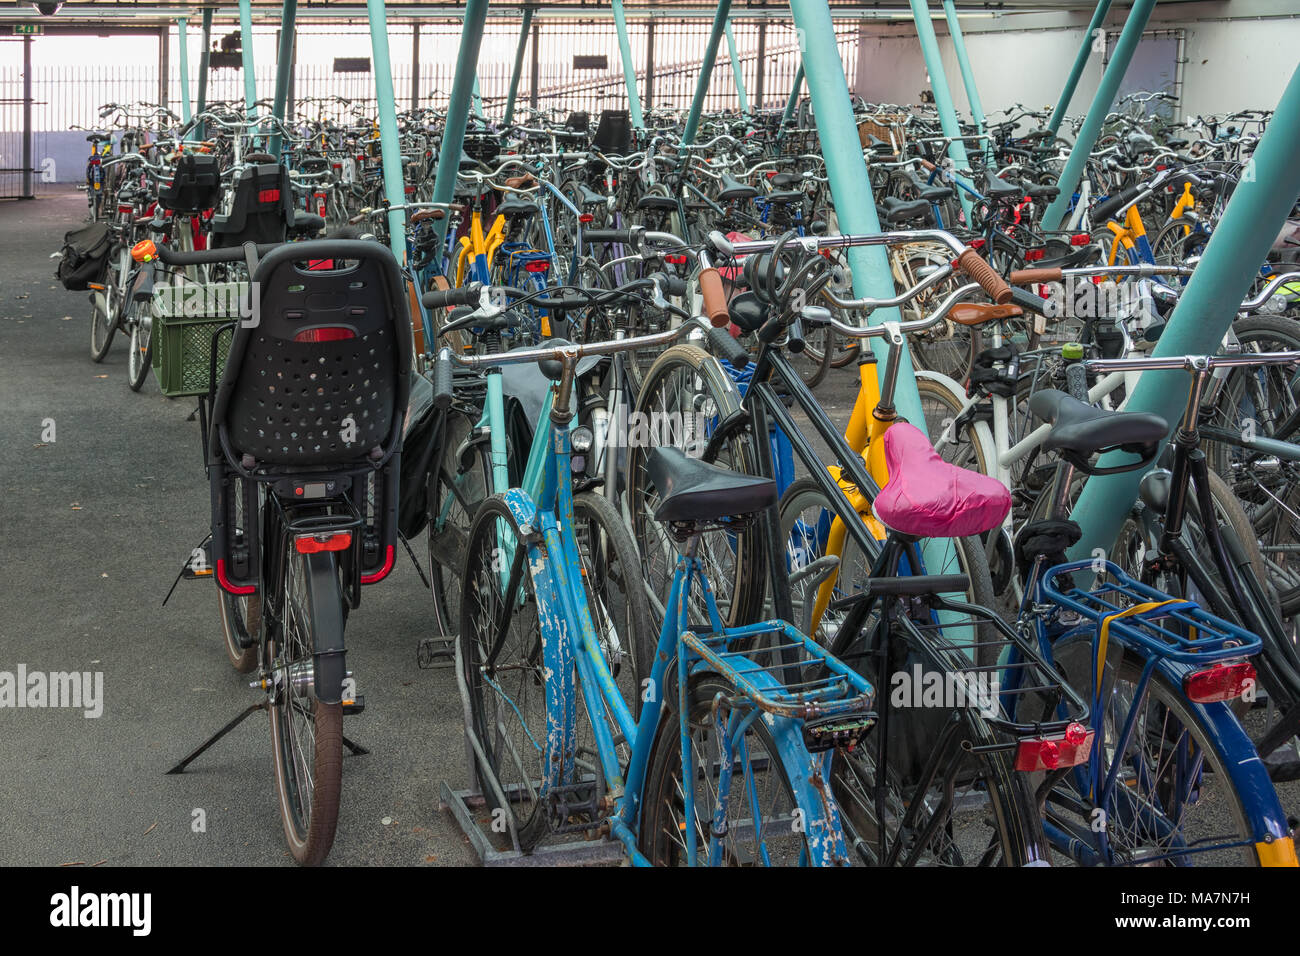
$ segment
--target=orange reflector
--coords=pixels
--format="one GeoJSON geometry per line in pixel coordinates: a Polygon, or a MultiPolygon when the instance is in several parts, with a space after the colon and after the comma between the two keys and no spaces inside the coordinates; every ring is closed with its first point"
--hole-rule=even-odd
{"type": "Polygon", "coordinates": [[[1195,703],[1219,702],[1239,698],[1250,688],[1255,686],[1256,670],[1248,660],[1232,663],[1227,663],[1189,674],[1183,680],[1184,694],[1195,703]]]}
{"type": "Polygon", "coordinates": [[[134,262],[148,262],[153,260],[157,255],[157,247],[153,240],[146,239],[138,242],[131,248],[131,256],[134,262]]]}
{"type": "Polygon", "coordinates": [[[342,551],[350,547],[352,540],[352,532],[341,532],[324,535],[308,535],[295,537],[295,548],[299,554],[307,554],[342,551]]]}

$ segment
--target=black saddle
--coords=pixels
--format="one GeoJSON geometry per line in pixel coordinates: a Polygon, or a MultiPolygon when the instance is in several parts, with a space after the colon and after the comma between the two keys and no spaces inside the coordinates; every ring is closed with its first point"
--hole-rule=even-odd
{"type": "Polygon", "coordinates": [[[1033,414],[1052,426],[1043,444],[1043,449],[1058,451],[1064,459],[1089,474],[1103,474],[1129,470],[1153,461],[1161,442],[1168,435],[1169,427],[1165,419],[1150,413],[1105,410],[1077,400],[1060,390],[1046,389],[1032,394],[1029,404],[1033,414]],[[1117,450],[1140,456],[1142,461],[1099,470],[1090,467],[1089,460],[1094,454],[1117,450]]]}
{"type": "Polygon", "coordinates": [[[733,202],[751,199],[758,195],[758,189],[740,182],[729,175],[723,174],[722,179],[722,188],[718,194],[718,198],[724,202],[733,202]]]}
{"type": "Polygon", "coordinates": [[[655,512],[656,520],[681,522],[710,521],[726,517],[752,514],[768,507],[777,500],[776,485],[773,480],[739,473],[689,457],[680,449],[673,447],[659,447],[650,451],[647,460],[647,474],[659,494],[660,502],[655,512]]]}
{"type": "MultiPolygon", "coordinates": [[[[637,210],[652,210],[670,212],[677,210],[677,200],[673,197],[651,194],[642,197],[637,203],[637,210]]],[[[601,197],[601,202],[604,203],[604,197],[601,197]]]]}
{"type": "Polygon", "coordinates": [[[900,224],[915,219],[931,217],[932,209],[932,203],[924,199],[920,199],[909,201],[901,200],[896,197],[885,197],[878,209],[880,218],[891,224],[900,224]]]}
{"type": "Polygon", "coordinates": [[[986,171],[984,178],[984,189],[985,195],[994,200],[1017,200],[1025,193],[1021,186],[1005,181],[994,174],[986,171]]]}
{"type": "Polygon", "coordinates": [[[496,207],[496,212],[508,219],[528,217],[539,213],[539,208],[536,203],[515,197],[511,197],[496,207]]]}
{"type": "Polygon", "coordinates": [[[1055,198],[1059,195],[1060,191],[1059,187],[1052,185],[1030,185],[1024,191],[1030,198],[1051,200],[1055,198]]]}

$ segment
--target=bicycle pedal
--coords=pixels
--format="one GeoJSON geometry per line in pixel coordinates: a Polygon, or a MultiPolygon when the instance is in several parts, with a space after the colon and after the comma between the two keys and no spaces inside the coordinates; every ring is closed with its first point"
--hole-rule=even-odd
{"type": "Polygon", "coordinates": [[[813,753],[823,752],[839,747],[851,749],[861,742],[877,722],[876,712],[868,712],[863,714],[843,715],[832,715],[807,721],[803,724],[803,736],[806,748],[813,753]]]}
{"type": "Polygon", "coordinates": [[[365,700],[364,695],[357,694],[351,699],[344,699],[342,702],[342,711],[343,715],[359,714],[365,711],[365,700]]]}
{"type": "Polygon", "coordinates": [[[559,835],[570,833],[598,830],[604,825],[601,790],[596,781],[592,780],[552,788],[547,795],[547,812],[551,833],[559,835]]]}
{"type": "Polygon", "coordinates": [[[417,642],[417,668],[422,669],[429,669],[452,666],[454,662],[454,644],[455,638],[451,636],[441,636],[421,639],[417,642]]]}

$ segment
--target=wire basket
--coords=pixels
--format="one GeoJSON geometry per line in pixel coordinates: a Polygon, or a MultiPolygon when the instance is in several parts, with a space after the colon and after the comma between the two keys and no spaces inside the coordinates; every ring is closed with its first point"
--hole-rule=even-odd
{"type": "Polygon", "coordinates": [[[249,302],[249,285],[246,281],[202,284],[161,285],[155,289],[153,325],[153,367],[161,392],[168,397],[207,395],[212,381],[214,347],[216,351],[215,375],[218,380],[225,364],[235,323],[243,317],[242,303],[249,302]]]}

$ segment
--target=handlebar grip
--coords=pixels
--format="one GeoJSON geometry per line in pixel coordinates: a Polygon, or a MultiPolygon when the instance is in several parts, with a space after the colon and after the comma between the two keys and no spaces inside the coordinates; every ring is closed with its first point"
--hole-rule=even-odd
{"type": "Polygon", "coordinates": [[[730,324],[730,316],[721,277],[716,268],[710,267],[701,270],[698,277],[705,315],[716,329],[730,324]]]}
{"type": "Polygon", "coordinates": [[[1047,300],[1027,290],[1017,288],[1012,288],[1011,304],[1019,307],[1023,310],[1029,311],[1040,315],[1047,315],[1047,300]]]}
{"type": "Polygon", "coordinates": [[[977,282],[997,304],[1006,304],[1012,298],[1012,291],[1003,278],[974,250],[969,248],[957,258],[957,265],[972,279],[977,282]]]}
{"type": "Polygon", "coordinates": [[[465,306],[478,304],[480,297],[481,284],[473,283],[469,286],[452,289],[435,289],[424,293],[421,298],[421,303],[428,308],[444,308],[454,306],[465,306]]]}
{"type": "Polygon", "coordinates": [[[634,245],[634,231],[630,229],[624,230],[589,230],[582,233],[584,242],[600,244],[615,244],[634,245]]]}
{"type": "Polygon", "coordinates": [[[1010,283],[1016,285],[1045,282],[1058,282],[1063,281],[1063,273],[1061,267],[1053,267],[1049,268],[1041,268],[1017,270],[1012,271],[1008,277],[1010,283]]]}
{"type": "Polygon", "coordinates": [[[746,367],[750,362],[749,354],[745,349],[725,328],[713,327],[708,330],[707,337],[712,351],[738,370],[746,367]]]}
{"type": "Polygon", "coordinates": [[[453,387],[452,383],[453,371],[452,363],[449,359],[435,358],[430,377],[433,390],[433,404],[439,410],[444,411],[451,406],[453,396],[453,387]]]}
{"type": "Polygon", "coordinates": [[[926,159],[919,159],[918,161],[920,166],[927,171],[934,171],[936,168],[936,164],[926,159]]]}

